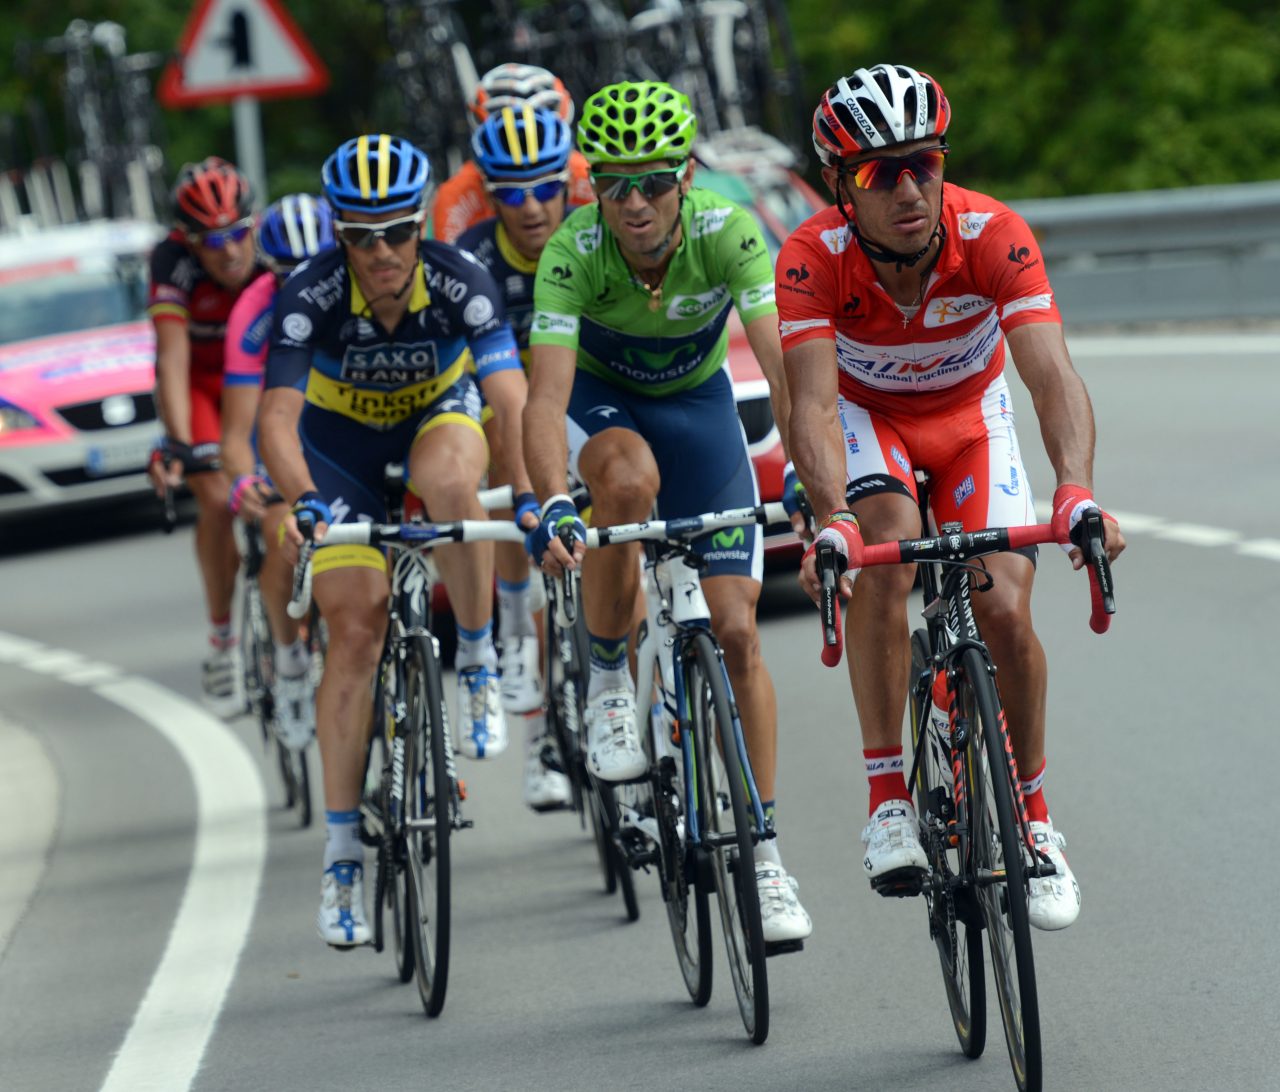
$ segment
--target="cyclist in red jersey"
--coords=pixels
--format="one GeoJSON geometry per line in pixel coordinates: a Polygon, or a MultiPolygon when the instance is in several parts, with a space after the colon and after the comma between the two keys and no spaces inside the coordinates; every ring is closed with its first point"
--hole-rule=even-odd
{"type": "MultiPolygon", "coordinates": [[[[574,119],[574,103],[562,81],[545,68],[519,63],[503,63],[485,73],[476,88],[470,106],[470,121],[474,129],[507,106],[521,113],[525,107],[550,110],[571,126],[574,119]]],[[[456,173],[439,185],[432,203],[430,224],[433,237],[452,244],[467,230],[493,216],[493,210],[485,186],[485,178],[476,160],[468,160],[456,173]]],[[[586,157],[576,150],[571,150],[568,165],[568,205],[573,206],[595,203],[586,157]]]]}
{"type": "MultiPolygon", "coordinates": [[[[1094,419],[1086,390],[1070,361],[1058,312],[1035,239],[1025,222],[1004,204],[942,181],[950,108],[937,80],[905,66],[878,65],[841,79],[824,94],[814,115],[814,143],[837,205],[809,219],[783,245],[775,274],[781,331],[792,406],[790,435],[796,471],[821,521],[817,539],[831,542],[849,563],[840,591],[850,602],[846,622],[850,677],[863,737],[870,793],[864,869],[875,888],[924,870],[926,863],[904,774],[901,730],[910,668],[905,604],[915,576],[911,566],[885,566],[857,573],[862,545],[920,535],[914,469],[931,475],[931,506],[936,522],[960,521],[966,530],[1036,523],[1014,428],[1012,401],[1003,374],[1007,337],[1020,376],[1031,394],[1056,480],[1052,524],[1077,569],[1083,561],[1068,532],[1091,505],[1094,419]]],[[[996,554],[985,561],[996,581],[972,605],[996,663],[1034,837],[1056,866],[1057,875],[1033,881],[1029,916],[1040,929],[1065,928],[1079,913],[1080,895],[1046,805],[1043,790],[1047,664],[1029,613],[1035,554],[996,554]]],[[[819,588],[812,545],[802,562],[801,583],[816,601],[819,588]]],[[[1125,546],[1118,525],[1106,517],[1106,549],[1113,560],[1125,546]]]]}
{"type": "Polygon", "coordinates": [[[229,482],[220,467],[220,404],[223,381],[223,353],[227,319],[240,291],[265,270],[256,260],[250,185],[234,166],[214,156],[182,167],[173,192],[176,224],[171,234],[153,250],[148,312],[155,326],[157,394],[166,435],[157,461],[152,462],[152,478],[159,491],[186,481],[197,502],[195,545],[210,621],[210,653],[203,665],[203,688],[211,709],[225,716],[239,712],[238,671],[231,628],[231,605],[239,562],[228,508],[229,482]]]}

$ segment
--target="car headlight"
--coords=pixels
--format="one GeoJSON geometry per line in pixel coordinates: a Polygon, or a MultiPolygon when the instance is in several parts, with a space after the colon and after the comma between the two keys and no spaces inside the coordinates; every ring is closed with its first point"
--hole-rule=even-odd
{"type": "Polygon", "coordinates": [[[0,436],[15,432],[39,428],[41,424],[34,416],[17,406],[0,398],[0,436]]]}

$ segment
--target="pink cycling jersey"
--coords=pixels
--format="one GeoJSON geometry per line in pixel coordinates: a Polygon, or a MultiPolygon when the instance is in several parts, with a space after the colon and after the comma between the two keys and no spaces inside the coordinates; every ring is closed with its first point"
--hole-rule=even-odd
{"type": "Polygon", "coordinates": [[[275,274],[268,272],[255,279],[238,297],[228,317],[225,344],[224,383],[229,386],[262,384],[273,319],[273,306],[278,284],[275,274]]]}
{"type": "Polygon", "coordinates": [[[1036,241],[1024,220],[998,200],[944,183],[941,220],[947,235],[917,312],[911,316],[888,296],[837,207],[820,212],[801,225],[783,245],[776,268],[776,295],[784,350],[818,337],[835,341],[840,394],[871,411],[909,415],[929,413],[978,398],[1003,369],[1005,356],[1003,334],[1026,323],[1061,321],[1036,241]]]}

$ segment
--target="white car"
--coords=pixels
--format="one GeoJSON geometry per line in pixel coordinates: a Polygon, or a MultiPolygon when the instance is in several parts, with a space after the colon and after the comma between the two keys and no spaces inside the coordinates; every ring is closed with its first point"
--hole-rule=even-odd
{"type": "Polygon", "coordinates": [[[154,334],[145,314],[150,249],[166,234],[160,225],[135,221],[102,221],[0,236],[0,521],[67,505],[147,493],[145,470],[151,448],[160,435],[154,392],[154,334]]]}

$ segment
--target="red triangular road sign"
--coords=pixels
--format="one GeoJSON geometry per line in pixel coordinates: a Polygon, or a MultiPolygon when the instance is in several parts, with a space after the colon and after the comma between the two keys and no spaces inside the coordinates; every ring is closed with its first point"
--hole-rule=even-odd
{"type": "Polygon", "coordinates": [[[195,106],[247,96],[261,99],[316,94],[329,85],[328,72],[279,0],[199,0],[185,28],[178,49],[179,56],[166,69],[156,90],[159,101],[168,108],[195,106]]]}

